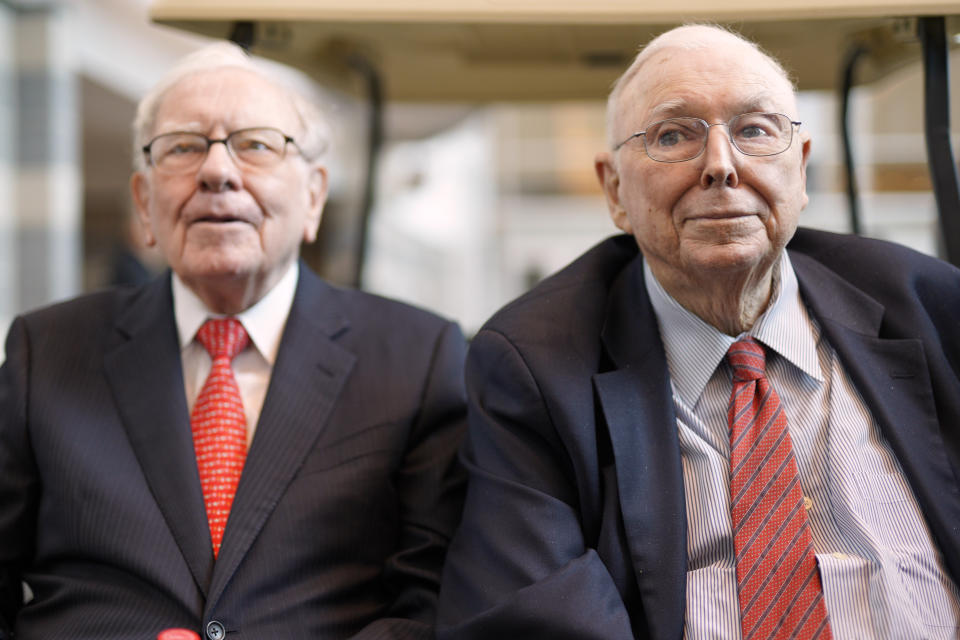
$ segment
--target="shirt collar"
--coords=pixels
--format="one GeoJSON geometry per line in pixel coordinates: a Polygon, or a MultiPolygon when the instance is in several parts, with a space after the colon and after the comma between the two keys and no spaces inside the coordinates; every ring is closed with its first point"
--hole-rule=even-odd
{"type": "MultiPolygon", "coordinates": [[[[692,407],[696,405],[707,383],[731,346],[738,339],[723,333],[683,307],[663,289],[645,261],[644,276],[650,299],[659,324],[659,328],[674,389],[684,403],[692,407]]],[[[771,302],[766,310],[746,335],[751,335],[814,379],[822,381],[823,377],[816,351],[816,336],[812,323],[800,298],[798,283],[787,252],[783,252],[771,302]]]]}
{"type": "MultiPolygon", "coordinates": [[[[235,316],[245,328],[253,345],[271,366],[275,361],[280,342],[293,300],[299,275],[299,262],[294,261],[279,282],[255,304],[235,316]]],[[[172,287],[174,311],[179,337],[181,350],[187,348],[193,341],[196,333],[206,320],[211,317],[224,317],[208,310],[200,298],[174,273],[172,277],[172,287]]]]}

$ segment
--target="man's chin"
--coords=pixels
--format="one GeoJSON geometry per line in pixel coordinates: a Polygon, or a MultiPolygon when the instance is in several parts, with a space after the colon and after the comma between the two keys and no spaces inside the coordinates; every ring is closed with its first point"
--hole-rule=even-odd
{"type": "Polygon", "coordinates": [[[223,255],[215,257],[205,256],[198,260],[187,260],[173,268],[185,282],[195,282],[199,284],[204,282],[215,283],[223,283],[235,280],[246,280],[257,275],[262,270],[262,264],[248,256],[240,256],[223,255]]]}
{"type": "Polygon", "coordinates": [[[697,246],[694,250],[688,251],[687,263],[691,268],[705,275],[735,274],[739,272],[748,272],[774,263],[776,257],[771,247],[766,243],[760,245],[753,243],[726,243],[720,244],[697,246]]]}

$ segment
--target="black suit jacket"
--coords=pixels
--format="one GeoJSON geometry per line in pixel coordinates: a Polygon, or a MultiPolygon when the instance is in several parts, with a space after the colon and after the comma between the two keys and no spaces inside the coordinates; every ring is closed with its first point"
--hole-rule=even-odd
{"type": "MultiPolygon", "coordinates": [[[[441,592],[437,634],[440,639],[539,638],[554,640],[681,639],[684,626],[686,555],[686,519],[680,451],[665,354],[643,280],[642,265],[633,237],[621,236],[604,242],[493,316],[472,342],[467,363],[469,433],[463,456],[470,476],[464,519],[450,549],[441,592]]],[[[895,245],[801,229],[789,247],[803,298],[865,400],[906,473],[953,579],[960,582],[960,270],[895,245]]]]}
{"type": "Polygon", "coordinates": [[[409,306],[328,285],[303,267],[256,431],[228,521],[219,558],[214,562],[190,430],[168,275],[137,290],[99,293],[16,318],[9,333],[0,381],[0,622],[18,640],[59,638],[149,640],[164,628],[185,627],[203,634],[209,622],[221,622],[229,639],[430,638],[441,565],[461,508],[463,476],[454,456],[463,435],[465,407],[462,386],[463,338],[457,326],[409,306]],[[21,578],[32,588],[34,599],[21,608],[21,578]]]}

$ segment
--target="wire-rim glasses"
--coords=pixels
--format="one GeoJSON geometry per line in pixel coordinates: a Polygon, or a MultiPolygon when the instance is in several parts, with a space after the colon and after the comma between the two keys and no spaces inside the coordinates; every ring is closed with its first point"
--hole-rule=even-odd
{"type": "Polygon", "coordinates": [[[645,152],[652,160],[669,163],[691,160],[702,154],[706,146],[710,128],[716,126],[726,126],[731,144],[740,152],[749,156],[770,156],[782,153],[788,149],[792,142],[794,127],[802,124],[781,113],[752,112],[737,115],[725,123],[710,124],[700,118],[686,117],[671,118],[653,123],[643,131],[634,133],[614,147],[614,152],[638,137],[642,139],[645,152]]]}
{"type": "Polygon", "coordinates": [[[202,134],[194,132],[178,131],[158,135],[142,148],[149,164],[159,171],[167,173],[183,173],[195,170],[201,166],[213,144],[223,143],[238,166],[250,168],[269,169],[279,164],[285,158],[287,145],[292,144],[299,150],[295,140],[278,129],[270,127],[256,127],[237,130],[220,139],[212,139],[202,134]]]}

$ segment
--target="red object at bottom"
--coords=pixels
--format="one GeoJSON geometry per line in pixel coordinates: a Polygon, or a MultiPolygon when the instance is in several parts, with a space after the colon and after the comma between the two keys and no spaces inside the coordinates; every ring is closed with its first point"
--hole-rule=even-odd
{"type": "Polygon", "coordinates": [[[191,630],[178,628],[172,628],[161,631],[157,636],[157,640],[200,640],[200,636],[191,630]]]}

